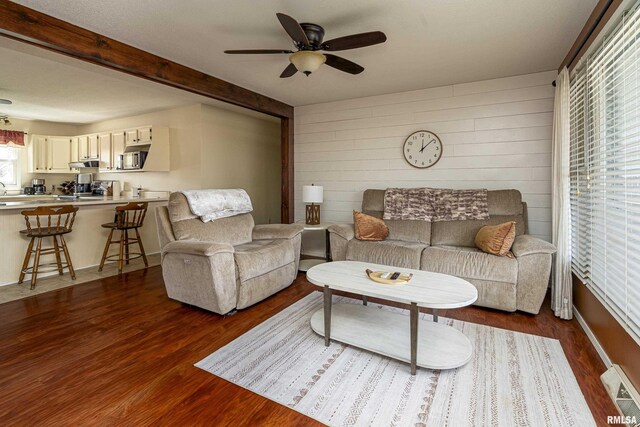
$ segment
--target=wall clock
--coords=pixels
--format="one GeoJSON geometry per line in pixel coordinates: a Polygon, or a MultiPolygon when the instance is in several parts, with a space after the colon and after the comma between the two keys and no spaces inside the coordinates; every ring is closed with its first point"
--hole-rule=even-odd
{"type": "Polygon", "coordinates": [[[418,168],[428,168],[434,165],[438,162],[442,155],[443,148],[442,143],[437,135],[432,132],[425,130],[420,130],[413,133],[406,138],[403,147],[403,152],[405,160],[412,166],[418,168]]]}

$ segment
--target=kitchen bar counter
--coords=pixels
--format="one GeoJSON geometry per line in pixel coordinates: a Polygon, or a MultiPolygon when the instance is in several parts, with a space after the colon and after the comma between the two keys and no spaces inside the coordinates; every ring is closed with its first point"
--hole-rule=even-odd
{"type": "MultiPolygon", "coordinates": [[[[0,213],[0,272],[0,286],[17,282],[19,274],[28,244],[28,239],[18,231],[27,228],[21,211],[39,206],[74,205],[79,207],[74,224],[72,233],[65,236],[73,264],[76,269],[93,268],[97,270],[107,238],[109,230],[100,225],[114,220],[115,207],[132,201],[149,202],[148,210],[143,226],[140,231],[146,254],[159,253],[159,246],[155,216],[155,209],[160,206],[166,206],[168,197],[140,197],[136,198],[126,197],[115,198],[111,197],[88,197],[75,200],[58,200],[53,196],[23,196],[5,196],[0,198],[0,213]]],[[[44,263],[56,261],[53,255],[46,255],[40,260],[44,263]]],[[[43,247],[52,245],[51,239],[44,238],[43,247]]],[[[110,253],[115,253],[117,245],[113,245],[110,253]]],[[[137,248],[133,244],[132,250],[137,253],[137,248]]],[[[25,282],[30,281],[30,276],[26,276],[25,282]]],[[[69,277],[67,270],[65,270],[65,277],[69,277]]],[[[38,277],[45,277],[43,273],[38,277]]]]}
{"type": "Polygon", "coordinates": [[[0,210],[14,210],[18,209],[22,210],[36,207],[36,206],[59,205],[75,205],[80,207],[94,205],[104,205],[125,204],[129,202],[164,202],[168,201],[168,197],[138,197],[136,198],[123,196],[116,198],[109,196],[81,196],[77,199],[61,199],[53,195],[42,195],[40,196],[0,196],[0,210]]]}

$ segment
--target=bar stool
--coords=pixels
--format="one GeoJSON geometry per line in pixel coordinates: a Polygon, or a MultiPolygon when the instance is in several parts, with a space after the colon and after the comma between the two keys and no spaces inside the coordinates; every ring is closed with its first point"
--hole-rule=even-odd
{"type": "Polygon", "coordinates": [[[116,215],[113,223],[102,224],[102,228],[109,228],[110,232],[104,250],[100,265],[98,271],[102,271],[105,261],[112,261],[117,255],[118,259],[118,274],[122,273],[123,265],[124,260],[128,266],[130,260],[142,257],[146,268],[148,263],[138,228],[142,227],[146,215],[148,204],[147,202],[132,202],[122,206],[115,207],[116,215]],[[119,244],[119,253],[114,255],[108,256],[109,249],[111,244],[119,244]],[[132,243],[137,243],[141,253],[130,253],[129,245],[132,243]],[[116,229],[121,231],[119,240],[112,240],[113,234],[116,229]],[[135,230],[136,238],[129,237],[129,230],[135,230]]]}
{"type": "Polygon", "coordinates": [[[65,240],[63,236],[71,232],[78,207],[67,205],[59,206],[41,206],[31,210],[25,210],[20,213],[25,217],[27,229],[19,232],[30,238],[26,254],[20,274],[18,283],[23,283],[26,273],[31,275],[31,289],[35,288],[38,273],[57,270],[61,276],[64,268],[68,268],[71,277],[74,281],[76,276],[65,240]],[[56,254],[56,263],[40,264],[40,257],[44,254],[56,254]],[[42,248],[42,240],[46,237],[53,237],[53,247],[47,248],[42,248]],[[35,254],[33,266],[29,268],[30,254],[35,254]],[[54,269],[40,271],[40,267],[55,267],[54,269]],[[60,252],[64,254],[66,263],[62,263],[60,252]],[[36,250],[32,249],[36,243],[36,250]]]}

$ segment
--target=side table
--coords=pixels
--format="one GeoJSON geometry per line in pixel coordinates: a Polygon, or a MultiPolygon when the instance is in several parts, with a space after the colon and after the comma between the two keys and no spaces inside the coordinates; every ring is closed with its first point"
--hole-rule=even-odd
{"type": "Polygon", "coordinates": [[[315,225],[310,225],[302,221],[298,222],[304,225],[304,231],[318,231],[325,230],[325,259],[301,259],[299,263],[299,271],[307,272],[311,267],[316,265],[331,261],[330,239],[330,235],[328,229],[331,224],[327,223],[323,223],[315,225]]]}

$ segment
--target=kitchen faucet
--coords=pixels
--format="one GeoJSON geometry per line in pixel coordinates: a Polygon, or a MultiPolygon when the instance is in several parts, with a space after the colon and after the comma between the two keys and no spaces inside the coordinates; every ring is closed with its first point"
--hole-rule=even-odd
{"type": "Polygon", "coordinates": [[[2,186],[2,196],[6,196],[7,192],[6,185],[2,182],[0,182],[0,183],[2,186]]]}

